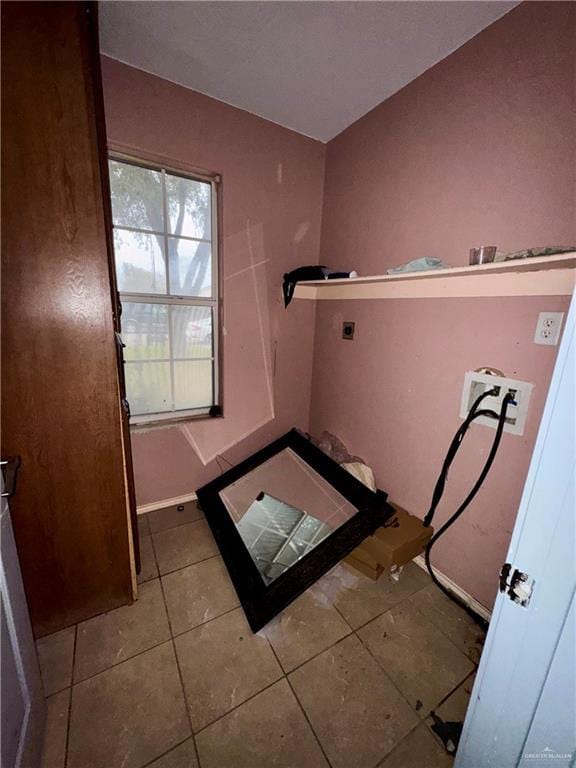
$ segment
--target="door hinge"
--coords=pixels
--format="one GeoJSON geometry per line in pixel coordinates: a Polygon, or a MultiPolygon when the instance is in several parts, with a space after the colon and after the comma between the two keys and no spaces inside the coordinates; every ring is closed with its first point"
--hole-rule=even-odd
{"type": "Polygon", "coordinates": [[[501,569],[499,579],[499,591],[502,593],[507,592],[509,599],[523,607],[527,607],[531,598],[535,582],[528,574],[522,572],[518,569],[514,569],[511,578],[510,573],[513,566],[509,563],[505,563],[501,569]]]}

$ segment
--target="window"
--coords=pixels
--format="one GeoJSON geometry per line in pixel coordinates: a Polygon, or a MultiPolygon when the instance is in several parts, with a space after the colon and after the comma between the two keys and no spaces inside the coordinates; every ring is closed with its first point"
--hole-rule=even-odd
{"type": "Polygon", "coordinates": [[[216,179],[196,178],[160,168],[110,157],[109,161],[116,276],[122,305],[121,330],[124,343],[126,389],[134,423],[145,423],[208,413],[211,407],[218,403],[218,261],[216,229],[216,179]]]}

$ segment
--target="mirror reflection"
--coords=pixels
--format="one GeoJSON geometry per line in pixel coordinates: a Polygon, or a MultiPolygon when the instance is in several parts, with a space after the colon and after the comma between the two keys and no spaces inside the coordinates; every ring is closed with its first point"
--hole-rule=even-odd
{"type": "Polygon", "coordinates": [[[220,492],[220,496],[265,583],[269,584],[293,565],[357,512],[356,508],[348,501],[291,449],[286,448],[220,492]]]}

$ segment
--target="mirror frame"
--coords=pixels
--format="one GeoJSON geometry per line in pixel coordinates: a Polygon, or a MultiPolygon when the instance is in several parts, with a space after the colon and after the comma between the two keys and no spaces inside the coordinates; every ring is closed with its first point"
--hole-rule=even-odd
{"type": "Polygon", "coordinates": [[[205,514],[252,630],[256,632],[353,550],[387,520],[393,513],[393,508],[386,502],[387,494],[382,491],[373,492],[314,445],[295,428],[282,436],[197,491],[198,504],[205,514]],[[238,532],[235,524],[219,494],[227,487],[286,448],[292,450],[359,511],[336,529],[293,565],[267,585],[238,532]]]}

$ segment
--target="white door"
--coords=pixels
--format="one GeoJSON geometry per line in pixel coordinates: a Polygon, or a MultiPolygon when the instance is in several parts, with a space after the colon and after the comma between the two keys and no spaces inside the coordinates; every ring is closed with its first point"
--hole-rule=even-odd
{"type": "MultiPolygon", "coordinates": [[[[574,766],[576,759],[576,525],[575,391],[576,381],[576,301],[573,297],[507,558],[510,565],[509,584],[515,570],[526,574],[533,583],[530,599],[526,607],[512,600],[507,586],[498,596],[464,726],[454,768],[538,768],[545,765],[563,768],[574,766]]],[[[529,594],[529,581],[517,585],[516,594],[529,594]]]]}
{"type": "MultiPolygon", "coordinates": [[[[1,539],[0,583],[1,593],[0,665],[1,683],[1,768],[36,768],[40,765],[45,718],[45,704],[34,640],[29,619],[7,499],[2,495],[0,511],[1,539]]],[[[4,481],[0,486],[4,494],[4,481]]]]}

